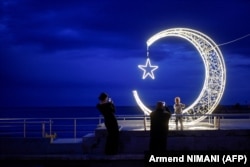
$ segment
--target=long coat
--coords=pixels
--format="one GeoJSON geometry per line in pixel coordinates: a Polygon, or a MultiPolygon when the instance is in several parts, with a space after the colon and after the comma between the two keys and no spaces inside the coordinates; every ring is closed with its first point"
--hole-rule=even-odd
{"type": "Polygon", "coordinates": [[[105,153],[108,154],[115,154],[118,152],[119,136],[119,129],[116,117],[115,116],[115,107],[113,103],[109,102],[106,103],[100,104],[97,104],[97,108],[103,116],[104,118],[104,123],[106,127],[107,131],[107,135],[105,149],[105,153]]]}
{"type": "Polygon", "coordinates": [[[150,144],[149,148],[151,152],[165,152],[167,149],[167,137],[169,128],[168,125],[171,114],[169,110],[168,111],[165,109],[157,109],[150,114],[150,123],[151,121],[150,130],[150,144]]]}

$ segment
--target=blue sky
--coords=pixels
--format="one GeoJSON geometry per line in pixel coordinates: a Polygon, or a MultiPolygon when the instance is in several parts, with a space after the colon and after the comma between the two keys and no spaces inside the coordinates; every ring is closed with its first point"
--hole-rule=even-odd
{"type": "MultiPolygon", "coordinates": [[[[174,96],[181,96],[184,103],[188,105],[192,103],[200,93],[204,79],[204,68],[203,63],[196,49],[187,41],[177,38],[167,38],[154,44],[150,51],[151,64],[160,66],[155,72],[155,80],[142,80],[142,72],[136,65],[146,63],[146,41],[153,35],[163,30],[178,27],[191,28],[204,33],[214,40],[218,45],[238,38],[250,33],[250,0],[244,0],[211,1],[181,0],[170,1],[160,0],[137,0],[133,1],[123,0],[83,0],[53,0],[1,0],[0,5],[0,92],[0,106],[92,106],[97,103],[99,92],[107,92],[117,105],[136,105],[131,90],[137,90],[145,104],[154,105],[157,100],[164,100],[168,104],[172,105],[174,96]]],[[[226,88],[220,104],[250,104],[250,89],[249,85],[250,79],[250,35],[246,38],[220,47],[224,58],[227,70],[227,77],[226,88]]]]}

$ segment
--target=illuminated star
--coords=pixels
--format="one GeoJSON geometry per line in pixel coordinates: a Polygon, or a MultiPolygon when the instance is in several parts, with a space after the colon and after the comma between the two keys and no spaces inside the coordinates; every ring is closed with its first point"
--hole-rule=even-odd
{"type": "Polygon", "coordinates": [[[152,66],[149,58],[147,58],[146,63],[145,65],[138,65],[138,68],[142,69],[144,73],[143,74],[142,80],[143,79],[144,79],[148,76],[149,76],[153,79],[155,79],[153,72],[154,71],[159,67],[157,66],[152,66]]]}

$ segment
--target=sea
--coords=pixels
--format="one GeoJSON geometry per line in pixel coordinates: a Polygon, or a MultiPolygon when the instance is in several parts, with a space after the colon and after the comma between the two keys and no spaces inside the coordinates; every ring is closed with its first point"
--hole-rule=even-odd
{"type": "MultiPolygon", "coordinates": [[[[88,117],[95,117],[100,116],[100,113],[95,106],[48,106],[44,107],[0,107],[0,118],[69,118],[88,117]]],[[[118,115],[142,115],[143,113],[138,106],[116,106],[116,110],[115,114],[118,115]]]]}

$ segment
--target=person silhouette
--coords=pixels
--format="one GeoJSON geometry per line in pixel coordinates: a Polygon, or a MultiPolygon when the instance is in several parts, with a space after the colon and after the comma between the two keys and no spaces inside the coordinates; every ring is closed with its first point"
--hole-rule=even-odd
{"type": "Polygon", "coordinates": [[[108,94],[103,92],[98,96],[99,102],[96,107],[98,107],[97,108],[103,116],[104,118],[104,123],[107,130],[106,144],[105,147],[105,154],[110,155],[114,155],[118,153],[119,137],[119,129],[117,120],[115,114],[115,106],[113,102],[109,97],[108,99],[108,94]]]}
{"type": "Polygon", "coordinates": [[[173,107],[174,107],[174,111],[176,115],[177,114],[175,122],[176,122],[176,128],[178,131],[178,122],[180,122],[181,128],[182,131],[183,129],[183,123],[182,116],[181,116],[183,108],[185,108],[185,104],[182,104],[181,101],[180,97],[175,97],[175,103],[173,107]]]}
{"type": "Polygon", "coordinates": [[[156,103],[156,108],[154,111],[150,113],[150,136],[149,151],[152,153],[162,153],[166,151],[167,149],[167,137],[169,128],[168,123],[169,125],[169,120],[171,116],[170,110],[169,109],[165,104],[165,102],[160,101],[156,103]]]}

